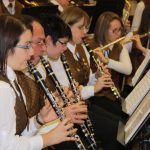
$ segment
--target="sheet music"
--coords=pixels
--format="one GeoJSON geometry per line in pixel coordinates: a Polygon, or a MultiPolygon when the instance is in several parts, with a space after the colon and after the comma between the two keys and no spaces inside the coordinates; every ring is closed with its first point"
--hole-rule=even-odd
{"type": "Polygon", "coordinates": [[[143,78],[136,86],[133,90],[127,97],[122,105],[122,110],[126,113],[130,115],[132,114],[142,100],[147,93],[149,92],[150,88],[150,69],[143,78]]]}
{"type": "Polygon", "coordinates": [[[126,145],[136,132],[142,124],[143,122],[150,113],[150,92],[148,92],[148,93],[143,100],[136,110],[129,119],[126,124],[124,128],[125,136],[125,143],[126,145]]]}
{"type": "Polygon", "coordinates": [[[149,52],[147,52],[145,57],[143,61],[137,70],[133,78],[132,79],[132,86],[135,86],[136,82],[137,83],[141,76],[143,72],[150,60],[150,50],[147,51],[149,52]]]}

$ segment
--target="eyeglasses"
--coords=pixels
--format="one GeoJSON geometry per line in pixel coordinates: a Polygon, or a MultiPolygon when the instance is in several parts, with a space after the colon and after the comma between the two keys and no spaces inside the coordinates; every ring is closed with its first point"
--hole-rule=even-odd
{"type": "Polygon", "coordinates": [[[18,48],[29,49],[32,47],[31,43],[27,43],[29,44],[21,45],[16,45],[15,48],[18,48]]]}
{"type": "Polygon", "coordinates": [[[46,46],[46,42],[44,38],[43,40],[37,41],[32,41],[32,44],[35,44],[41,46],[46,46]]]}
{"type": "Polygon", "coordinates": [[[67,42],[63,42],[59,40],[57,40],[58,42],[64,46],[66,46],[68,42],[67,40],[67,42]]]}
{"type": "Polygon", "coordinates": [[[120,32],[123,32],[123,28],[121,26],[120,28],[116,29],[118,28],[111,30],[110,31],[114,34],[116,34],[120,32]]]}

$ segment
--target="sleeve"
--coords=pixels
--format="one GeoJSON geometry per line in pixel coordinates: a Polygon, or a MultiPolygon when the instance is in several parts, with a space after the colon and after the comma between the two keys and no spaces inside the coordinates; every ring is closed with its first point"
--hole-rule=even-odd
{"type": "MultiPolygon", "coordinates": [[[[91,68],[90,70],[89,81],[87,85],[88,86],[83,86],[81,93],[82,98],[85,100],[93,96],[94,96],[94,86],[96,82],[97,79],[95,78],[95,74],[92,73],[91,68]]],[[[90,63],[90,56],[86,49],[85,45],[82,45],[84,49],[89,65],[90,63]]]]}
{"type": "Polygon", "coordinates": [[[7,150],[38,150],[42,149],[43,145],[43,141],[41,135],[29,137],[25,136],[21,136],[15,135],[16,131],[16,117],[15,113],[14,108],[16,101],[16,96],[12,88],[7,83],[0,81],[0,98],[1,96],[0,103],[1,103],[0,106],[0,149],[7,150]]]}
{"type": "Polygon", "coordinates": [[[140,2],[136,5],[138,6],[136,7],[133,19],[132,26],[131,27],[131,31],[137,31],[138,30],[141,23],[142,14],[145,7],[144,4],[144,2],[140,2]]]}
{"type": "Polygon", "coordinates": [[[82,88],[81,95],[83,99],[84,100],[85,100],[93,96],[94,96],[94,86],[85,86],[82,88]]]}
{"type": "Polygon", "coordinates": [[[117,72],[127,75],[131,74],[132,70],[132,66],[128,51],[124,46],[123,48],[120,55],[119,61],[117,61],[110,59],[109,60],[108,68],[115,70],[117,72]]]}
{"type": "MultiPolygon", "coordinates": [[[[124,45],[128,51],[130,53],[131,53],[133,42],[131,41],[129,42],[128,42],[125,44],[124,45]]],[[[129,39],[131,39],[132,35],[133,37],[133,32],[129,32],[126,36],[125,41],[129,39]]]]}

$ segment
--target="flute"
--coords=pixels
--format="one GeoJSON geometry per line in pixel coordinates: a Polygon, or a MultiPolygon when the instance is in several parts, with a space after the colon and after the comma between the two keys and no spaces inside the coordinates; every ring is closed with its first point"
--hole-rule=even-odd
{"type": "MultiPolygon", "coordinates": [[[[33,75],[35,79],[42,89],[44,93],[48,99],[53,108],[60,119],[61,121],[64,120],[65,116],[66,117],[64,113],[57,103],[52,93],[53,92],[50,92],[46,84],[41,75],[34,66],[31,61],[27,61],[28,66],[29,70],[29,72],[33,75]]],[[[86,149],[79,136],[75,133],[73,136],[77,139],[75,142],[75,143],[79,150],[86,150],[86,149]]]]}
{"type": "MultiPolygon", "coordinates": [[[[51,77],[52,80],[55,85],[57,90],[61,96],[63,100],[64,104],[64,106],[68,106],[71,105],[71,104],[64,91],[60,83],[54,73],[51,67],[50,66],[49,62],[45,59],[43,58],[45,57],[40,57],[41,59],[41,61],[46,71],[48,76],[51,77]]],[[[90,145],[87,147],[93,150],[94,150],[98,149],[96,147],[96,142],[93,142],[93,140],[90,134],[90,133],[87,128],[85,124],[84,123],[80,124],[81,129],[85,136],[87,141],[90,145]]]]}
{"type": "MultiPolygon", "coordinates": [[[[124,36],[120,38],[104,46],[100,48],[100,50],[104,50],[117,43],[120,42],[123,44],[125,44],[130,42],[133,40],[130,38],[126,38],[126,36],[124,36]]],[[[141,38],[143,38],[149,35],[150,35],[150,32],[146,33],[145,33],[141,35],[138,36],[141,38]]]]}

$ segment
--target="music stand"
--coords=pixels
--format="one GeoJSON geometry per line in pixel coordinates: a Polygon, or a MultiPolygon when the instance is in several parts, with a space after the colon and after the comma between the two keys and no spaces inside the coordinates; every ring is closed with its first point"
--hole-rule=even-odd
{"type": "Polygon", "coordinates": [[[22,13],[23,14],[32,16],[36,18],[40,19],[43,14],[59,14],[58,7],[58,5],[47,5],[45,6],[40,6],[27,8],[23,8],[22,13]]]}
{"type": "Polygon", "coordinates": [[[133,139],[141,129],[146,122],[150,117],[150,90],[146,96],[145,96],[143,100],[140,104],[126,123],[127,124],[124,124],[120,122],[119,125],[117,139],[122,145],[127,145],[132,139],[133,141],[133,139]]]}

